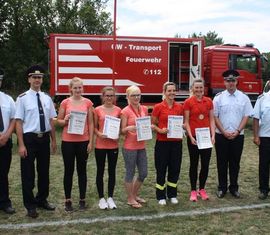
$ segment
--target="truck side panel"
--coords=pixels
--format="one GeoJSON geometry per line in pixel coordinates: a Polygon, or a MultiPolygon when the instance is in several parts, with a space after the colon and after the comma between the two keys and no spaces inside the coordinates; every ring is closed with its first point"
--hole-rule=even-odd
{"type": "Polygon", "coordinates": [[[168,44],[166,40],[128,40],[118,39],[114,42],[112,38],[105,38],[63,37],[59,36],[54,38],[54,50],[52,45],[51,58],[54,59],[50,62],[58,66],[51,66],[52,75],[55,79],[54,88],[55,94],[62,94],[69,93],[67,85],[72,77],[78,76],[84,80],[85,89],[84,87],[85,94],[99,94],[102,87],[106,86],[115,86],[118,94],[124,94],[127,86],[136,85],[140,87],[143,94],[160,94],[162,90],[162,84],[168,80],[168,44]]]}

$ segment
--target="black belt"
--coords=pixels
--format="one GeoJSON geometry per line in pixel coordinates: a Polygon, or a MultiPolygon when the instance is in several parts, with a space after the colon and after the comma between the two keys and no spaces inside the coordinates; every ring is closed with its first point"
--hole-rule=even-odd
{"type": "Polygon", "coordinates": [[[49,135],[50,132],[45,132],[41,133],[43,132],[37,133],[29,132],[24,134],[25,135],[29,135],[34,136],[38,138],[41,138],[49,135]]]}

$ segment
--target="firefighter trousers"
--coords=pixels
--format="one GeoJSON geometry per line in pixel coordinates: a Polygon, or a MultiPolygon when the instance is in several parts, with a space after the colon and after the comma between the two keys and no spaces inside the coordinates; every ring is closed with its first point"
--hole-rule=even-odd
{"type": "Polygon", "coordinates": [[[157,200],[166,199],[166,195],[169,199],[177,196],[177,180],[178,182],[181,167],[182,157],[182,141],[158,141],[157,139],[155,146],[155,157],[156,179],[156,196],[157,200]],[[167,174],[167,182],[165,182],[166,176],[167,174]]]}

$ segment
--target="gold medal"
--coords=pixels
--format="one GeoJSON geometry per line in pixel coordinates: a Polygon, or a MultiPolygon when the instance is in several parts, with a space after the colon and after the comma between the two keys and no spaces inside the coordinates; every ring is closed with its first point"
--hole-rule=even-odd
{"type": "Polygon", "coordinates": [[[199,117],[200,120],[203,120],[204,119],[204,115],[202,114],[200,114],[199,117]]]}

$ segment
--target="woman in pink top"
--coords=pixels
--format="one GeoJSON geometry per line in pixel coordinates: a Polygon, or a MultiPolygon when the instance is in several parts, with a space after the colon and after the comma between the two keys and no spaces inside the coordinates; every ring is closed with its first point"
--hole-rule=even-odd
{"type": "Polygon", "coordinates": [[[147,107],[140,105],[141,91],[137,86],[131,86],[127,88],[126,93],[128,104],[121,112],[121,130],[125,137],[123,149],[123,154],[125,165],[126,170],[125,181],[125,185],[128,196],[128,205],[134,208],[139,208],[143,206],[140,204],[145,202],[145,200],[139,197],[138,194],[140,188],[143,182],[147,175],[147,159],[144,141],[137,141],[136,126],[135,122],[136,118],[146,116],[148,115],[147,107]],[[138,177],[134,180],[136,165],[138,170],[138,177]]]}
{"type": "Polygon", "coordinates": [[[115,101],[115,89],[112,87],[105,87],[102,89],[102,93],[101,97],[103,104],[95,108],[94,117],[94,124],[95,128],[94,131],[96,136],[95,155],[97,168],[96,183],[99,196],[99,209],[107,209],[108,207],[111,209],[115,209],[116,205],[113,199],[113,195],[115,184],[116,173],[115,173],[118,155],[118,139],[111,139],[104,135],[103,132],[104,124],[106,115],[113,117],[120,118],[121,109],[114,105],[115,101]],[[106,159],[106,155],[108,160],[108,197],[107,202],[104,196],[104,184],[103,179],[106,159]]]}
{"type": "Polygon", "coordinates": [[[76,165],[78,177],[79,190],[80,194],[79,209],[84,210],[86,207],[85,202],[85,198],[87,182],[87,175],[86,168],[87,164],[88,154],[92,149],[93,143],[93,134],[94,130],[93,119],[93,103],[89,99],[82,97],[83,89],[83,83],[81,79],[75,76],[70,82],[69,86],[71,94],[69,98],[63,100],[60,106],[58,117],[58,121],[59,125],[63,127],[62,138],[62,143],[61,148],[63,157],[64,165],[64,177],[65,205],[65,211],[71,211],[73,210],[71,198],[71,194],[73,178],[75,160],[76,158],[76,165]],[[86,115],[86,118],[82,135],[81,133],[71,133],[68,130],[68,124],[75,117],[70,112],[79,112],[83,115],[86,115]]]}

